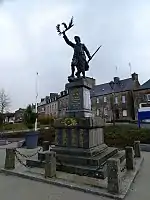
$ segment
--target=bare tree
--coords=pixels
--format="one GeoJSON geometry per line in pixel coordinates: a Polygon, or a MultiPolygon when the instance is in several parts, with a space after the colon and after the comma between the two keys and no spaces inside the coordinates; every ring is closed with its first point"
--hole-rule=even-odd
{"type": "Polygon", "coordinates": [[[8,95],[6,93],[4,89],[1,89],[0,92],[0,113],[3,114],[8,111],[8,110],[10,106],[10,99],[8,95]]]}

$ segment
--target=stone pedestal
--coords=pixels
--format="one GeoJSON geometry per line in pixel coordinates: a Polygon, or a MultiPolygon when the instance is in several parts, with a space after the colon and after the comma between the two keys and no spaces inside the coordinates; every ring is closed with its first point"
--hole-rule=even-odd
{"type": "Polygon", "coordinates": [[[134,158],[133,147],[128,146],[128,147],[125,148],[126,160],[126,166],[127,170],[133,170],[134,168],[134,158]]]}
{"type": "Polygon", "coordinates": [[[52,150],[56,152],[57,164],[59,170],[66,171],[72,173],[76,173],[82,175],[96,176],[101,177],[99,176],[104,176],[106,170],[103,170],[107,159],[117,153],[117,148],[108,148],[104,141],[103,128],[104,124],[104,120],[98,117],[92,117],[91,105],[90,94],[91,85],[84,79],[79,79],[73,82],[66,84],[66,88],[68,89],[69,95],[69,101],[68,110],[66,113],[66,117],[58,119],[55,122],[56,133],[55,138],[55,146],[52,150]]]}
{"type": "Polygon", "coordinates": [[[69,104],[68,111],[66,113],[67,116],[72,117],[90,117],[92,116],[91,107],[90,90],[92,88],[92,84],[91,86],[86,79],[82,79],[82,78],[76,81],[66,84],[66,88],[68,89],[69,95],[69,104]]]}
{"type": "Polygon", "coordinates": [[[76,118],[70,117],[72,118],[67,117],[65,118],[57,119],[55,122],[56,131],[55,140],[55,145],[61,147],[80,148],[82,148],[87,149],[96,147],[104,144],[104,140],[103,129],[104,123],[102,119],[100,118],[76,118]]]}

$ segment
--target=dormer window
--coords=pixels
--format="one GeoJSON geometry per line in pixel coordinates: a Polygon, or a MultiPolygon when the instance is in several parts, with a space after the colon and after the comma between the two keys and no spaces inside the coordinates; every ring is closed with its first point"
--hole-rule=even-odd
{"type": "Polygon", "coordinates": [[[147,94],[147,101],[150,101],[150,94],[147,94]]]}

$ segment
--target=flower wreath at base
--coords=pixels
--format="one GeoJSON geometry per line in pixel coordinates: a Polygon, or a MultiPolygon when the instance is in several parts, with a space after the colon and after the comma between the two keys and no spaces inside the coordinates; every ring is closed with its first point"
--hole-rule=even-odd
{"type": "Polygon", "coordinates": [[[66,118],[64,119],[60,122],[66,126],[73,126],[77,125],[77,123],[76,119],[72,118],[66,118]]]}

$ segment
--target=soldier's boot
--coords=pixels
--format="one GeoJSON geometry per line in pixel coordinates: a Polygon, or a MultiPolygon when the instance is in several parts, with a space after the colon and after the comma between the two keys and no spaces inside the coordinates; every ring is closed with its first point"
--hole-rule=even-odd
{"type": "Polygon", "coordinates": [[[78,77],[76,78],[80,78],[80,72],[78,70],[75,75],[78,77]]]}
{"type": "Polygon", "coordinates": [[[85,78],[85,71],[82,71],[83,78],[85,78]]]}

